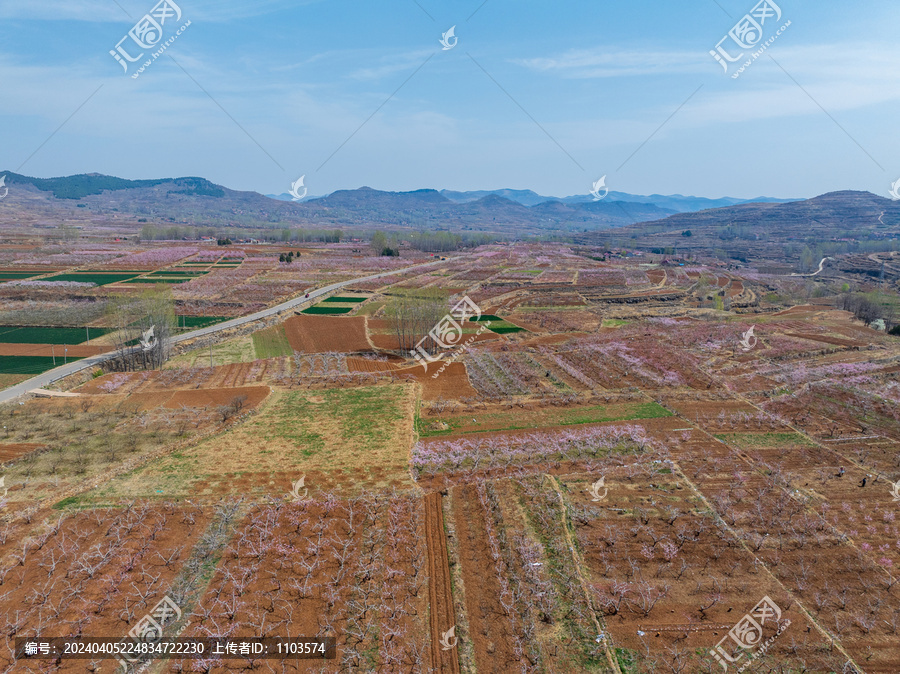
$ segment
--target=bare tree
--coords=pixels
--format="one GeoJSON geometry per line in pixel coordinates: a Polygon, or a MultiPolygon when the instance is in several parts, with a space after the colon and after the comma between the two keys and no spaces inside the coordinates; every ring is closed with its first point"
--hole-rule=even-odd
{"type": "Polygon", "coordinates": [[[171,354],[171,340],[176,328],[174,301],[170,287],[158,287],[146,290],[136,296],[114,296],[108,304],[108,318],[115,331],[113,335],[119,356],[118,365],[124,370],[153,369],[161,367],[171,354]]]}
{"type": "MultiPolygon", "coordinates": [[[[438,289],[397,290],[385,308],[385,313],[398,340],[400,348],[405,351],[409,351],[438,324],[448,310],[448,302],[446,293],[438,289]]],[[[430,338],[425,343],[426,350],[433,351],[436,346],[430,338]]]]}

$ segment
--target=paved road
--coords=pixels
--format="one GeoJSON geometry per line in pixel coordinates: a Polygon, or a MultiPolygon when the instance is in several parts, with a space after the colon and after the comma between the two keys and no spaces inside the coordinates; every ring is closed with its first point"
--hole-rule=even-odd
{"type": "MultiPolygon", "coordinates": [[[[339,289],[353,284],[405,272],[415,269],[422,269],[441,263],[439,260],[402,269],[394,270],[337,283],[310,292],[308,299],[302,296],[253,314],[223,322],[215,325],[179,335],[172,339],[173,344],[201,337],[244,325],[251,322],[271,317],[279,313],[289,310],[339,289]]],[[[9,388],[0,391],[0,404],[13,400],[29,391],[43,387],[77,372],[96,367],[105,361],[115,357],[119,352],[111,352],[82,359],[50,370],[9,388]]]]}

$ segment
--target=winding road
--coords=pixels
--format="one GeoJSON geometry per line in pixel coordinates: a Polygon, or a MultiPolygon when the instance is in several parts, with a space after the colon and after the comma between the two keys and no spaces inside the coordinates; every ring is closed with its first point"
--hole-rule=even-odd
{"type": "MultiPolygon", "coordinates": [[[[183,342],[248,324],[290,310],[347,286],[362,282],[425,268],[453,260],[448,258],[401,269],[393,270],[337,283],[310,292],[308,298],[302,296],[253,314],[237,318],[179,335],[172,338],[173,343],[183,342]]],[[[119,352],[115,351],[86,358],[52,369],[16,385],[0,391],[0,404],[8,402],[33,390],[41,388],[75,373],[98,366],[104,362],[117,356],[119,352]]]]}
{"type": "Polygon", "coordinates": [[[824,267],[824,262],[827,260],[835,260],[831,257],[825,257],[820,261],[818,270],[816,272],[809,274],[804,274],[792,273],[791,276],[800,277],[810,277],[815,276],[822,272],[824,267]]]}

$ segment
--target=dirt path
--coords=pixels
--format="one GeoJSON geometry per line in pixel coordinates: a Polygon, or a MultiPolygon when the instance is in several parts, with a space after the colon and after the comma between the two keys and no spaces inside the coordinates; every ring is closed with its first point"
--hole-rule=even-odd
{"type": "MultiPolygon", "coordinates": [[[[428,554],[429,588],[429,619],[431,639],[431,652],[432,672],[460,672],[457,647],[444,651],[440,641],[443,634],[456,624],[442,508],[442,497],[440,492],[431,492],[424,497],[425,515],[425,531],[428,554]]],[[[454,644],[454,639],[449,640],[454,644]]]]}
{"type": "Polygon", "coordinates": [[[791,273],[791,277],[811,277],[816,276],[822,272],[824,268],[824,264],[826,260],[835,260],[831,257],[825,257],[820,261],[818,269],[816,272],[809,274],[805,274],[791,273]]]}

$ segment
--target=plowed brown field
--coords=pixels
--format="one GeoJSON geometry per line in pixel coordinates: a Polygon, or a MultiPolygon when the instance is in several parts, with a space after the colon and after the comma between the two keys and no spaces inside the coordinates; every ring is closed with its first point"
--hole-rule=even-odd
{"type": "Polygon", "coordinates": [[[504,614],[498,600],[500,593],[496,575],[490,565],[491,551],[487,539],[483,514],[479,511],[476,490],[473,485],[461,485],[453,488],[453,512],[458,539],[459,554],[462,565],[463,584],[466,592],[466,612],[473,639],[475,661],[479,671],[502,671],[497,667],[514,661],[511,648],[510,624],[508,620],[494,618],[504,614]]]}
{"type": "Polygon", "coordinates": [[[269,395],[271,389],[267,386],[255,386],[251,387],[223,388],[219,389],[205,389],[186,391],[175,391],[164,407],[171,409],[176,409],[183,406],[188,407],[202,407],[226,405],[238,397],[245,396],[244,408],[249,408],[258,405],[269,395]]]}
{"type": "MultiPolygon", "coordinates": [[[[392,351],[401,351],[401,346],[397,337],[392,333],[389,321],[381,319],[369,319],[368,323],[368,327],[372,344],[377,348],[392,351]]],[[[486,331],[479,335],[473,333],[464,335],[463,340],[465,341],[474,338],[474,342],[480,342],[500,339],[501,335],[488,331],[486,331]]],[[[466,328],[477,325],[474,323],[467,323],[466,328]]]]}
{"type": "Polygon", "coordinates": [[[61,365],[65,355],[75,358],[88,357],[108,352],[113,347],[107,346],[75,345],[59,345],[21,344],[7,343],[0,343],[0,356],[34,356],[49,357],[54,356],[60,360],[61,365]]]}
{"type": "Polygon", "coordinates": [[[432,672],[460,672],[457,647],[445,651],[440,644],[441,636],[456,625],[442,506],[442,498],[440,492],[433,492],[424,496],[425,512],[425,530],[428,553],[429,598],[430,606],[429,617],[431,640],[432,672]]]}
{"type": "Polygon", "coordinates": [[[351,357],[346,359],[348,369],[352,372],[388,372],[397,369],[393,363],[386,361],[377,361],[364,358],[357,358],[351,357]]]}
{"type": "Polygon", "coordinates": [[[436,362],[428,365],[427,371],[423,371],[420,365],[396,370],[397,375],[412,377],[423,385],[423,400],[435,400],[442,397],[446,399],[456,399],[464,397],[477,397],[477,392],[469,382],[465,365],[459,362],[452,363],[436,378],[431,377],[443,366],[443,362],[436,362]]]}
{"type": "Polygon", "coordinates": [[[44,445],[32,443],[15,443],[13,444],[0,444],[0,462],[4,462],[16,459],[35,450],[42,448],[44,445]]]}
{"type": "Polygon", "coordinates": [[[347,353],[369,351],[373,349],[366,336],[366,317],[309,316],[305,315],[290,318],[284,323],[289,344],[296,351],[302,353],[319,353],[336,352],[347,353]]]}

